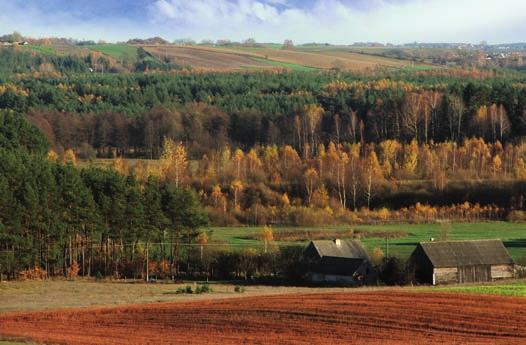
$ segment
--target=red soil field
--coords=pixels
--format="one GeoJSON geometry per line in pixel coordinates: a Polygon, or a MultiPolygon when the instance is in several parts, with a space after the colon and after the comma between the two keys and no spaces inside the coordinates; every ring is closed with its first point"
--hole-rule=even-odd
{"type": "Polygon", "coordinates": [[[256,297],[177,303],[171,303],[24,313],[12,313],[0,315],[0,334],[6,336],[21,337],[39,342],[61,344],[309,344],[526,344],[526,299],[519,298],[441,293],[411,293],[391,290],[373,292],[288,295],[256,297]]]}

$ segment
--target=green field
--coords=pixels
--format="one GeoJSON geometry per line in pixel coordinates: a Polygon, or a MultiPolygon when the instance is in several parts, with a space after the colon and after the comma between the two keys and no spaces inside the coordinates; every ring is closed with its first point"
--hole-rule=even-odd
{"type": "Polygon", "coordinates": [[[486,294],[493,295],[511,296],[518,297],[526,297],[526,281],[517,281],[504,284],[493,284],[483,285],[463,286],[443,287],[435,288],[434,291],[446,291],[464,293],[486,294]]]}
{"type": "Polygon", "coordinates": [[[125,58],[131,59],[135,59],[137,55],[137,48],[126,44],[99,44],[95,45],[89,45],[85,47],[95,51],[102,53],[118,60],[125,58]]]}
{"type": "MultiPolygon", "coordinates": [[[[434,237],[437,241],[445,236],[444,227],[439,224],[391,224],[387,225],[349,225],[305,228],[306,227],[275,227],[273,232],[297,230],[298,232],[327,230],[332,232],[337,231],[341,232],[343,238],[349,238],[350,230],[374,232],[397,231],[407,231],[407,236],[389,239],[388,254],[405,258],[409,256],[418,242],[427,241],[434,237]]],[[[526,224],[503,222],[482,222],[478,223],[452,223],[447,234],[447,239],[454,240],[497,239],[503,240],[511,255],[518,263],[526,264],[526,224]]],[[[212,241],[227,243],[239,247],[262,246],[261,240],[245,238],[250,235],[255,236],[261,231],[261,227],[212,227],[211,232],[212,241]]],[[[369,250],[379,246],[385,253],[387,249],[385,237],[371,237],[361,239],[369,250]]],[[[308,240],[295,242],[278,242],[277,245],[305,245],[308,240]]]]}
{"type": "Polygon", "coordinates": [[[42,45],[27,45],[25,46],[21,46],[22,48],[23,49],[31,51],[45,55],[56,55],[57,51],[52,47],[54,46],[42,45]]]}
{"type": "Polygon", "coordinates": [[[270,60],[262,58],[254,58],[254,60],[267,64],[271,66],[283,68],[288,69],[295,71],[306,72],[310,72],[319,71],[319,69],[314,67],[304,66],[303,65],[284,62],[272,60],[270,60]]]}

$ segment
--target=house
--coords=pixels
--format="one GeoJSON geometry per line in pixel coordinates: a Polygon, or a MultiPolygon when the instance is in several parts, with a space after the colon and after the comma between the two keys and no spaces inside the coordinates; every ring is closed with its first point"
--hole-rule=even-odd
{"type": "Polygon", "coordinates": [[[360,242],[355,240],[344,240],[337,239],[333,240],[322,240],[312,241],[304,251],[304,258],[307,264],[308,272],[305,277],[308,281],[319,283],[343,283],[353,285],[361,285],[370,284],[376,282],[377,274],[366,251],[360,242]]]}
{"type": "Polygon", "coordinates": [[[503,244],[501,240],[479,240],[475,241],[464,241],[420,242],[408,260],[408,273],[412,281],[416,283],[430,284],[435,285],[453,283],[485,282],[514,277],[515,264],[503,244]]]}

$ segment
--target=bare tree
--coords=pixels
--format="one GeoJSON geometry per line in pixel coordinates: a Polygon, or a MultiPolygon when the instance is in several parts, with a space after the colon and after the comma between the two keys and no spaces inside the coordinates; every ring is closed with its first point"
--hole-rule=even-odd
{"type": "Polygon", "coordinates": [[[419,139],[419,128],[423,111],[423,105],[422,96],[417,93],[408,93],[404,98],[402,106],[402,116],[403,126],[407,134],[418,141],[419,139]]]}
{"type": "Polygon", "coordinates": [[[464,101],[460,97],[456,96],[448,96],[448,113],[450,132],[451,139],[454,140],[459,141],[461,138],[462,125],[465,108],[464,101]]]}

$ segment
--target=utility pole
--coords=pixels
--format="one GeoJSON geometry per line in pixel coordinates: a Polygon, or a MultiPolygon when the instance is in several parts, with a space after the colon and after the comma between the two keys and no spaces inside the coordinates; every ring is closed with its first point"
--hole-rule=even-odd
{"type": "Polygon", "coordinates": [[[386,256],[384,257],[388,258],[389,256],[389,239],[386,235],[385,241],[386,239],[386,256]]]}
{"type": "Polygon", "coordinates": [[[146,245],[146,278],[146,282],[149,282],[149,242],[147,242],[146,245]]]}

